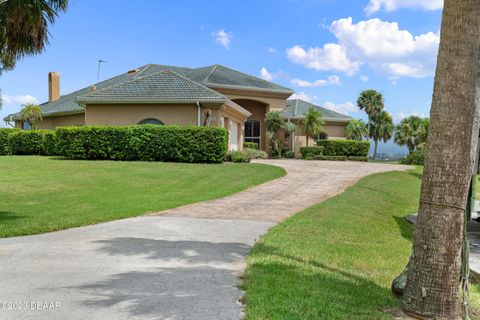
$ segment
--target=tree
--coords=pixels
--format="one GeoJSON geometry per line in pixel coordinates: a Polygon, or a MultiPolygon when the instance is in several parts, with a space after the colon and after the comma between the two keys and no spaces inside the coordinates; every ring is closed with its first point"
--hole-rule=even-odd
{"type": "Polygon", "coordinates": [[[394,128],[393,120],[390,114],[385,111],[381,111],[380,113],[374,116],[371,120],[369,135],[374,141],[374,150],[373,159],[376,159],[377,150],[379,141],[388,142],[392,137],[394,132],[394,128]]]}
{"type": "Polygon", "coordinates": [[[346,133],[347,139],[360,141],[364,139],[363,138],[368,136],[368,132],[367,127],[364,121],[360,119],[356,120],[351,120],[346,127],[346,133]]]}
{"type": "Polygon", "coordinates": [[[395,143],[402,146],[407,146],[410,153],[418,148],[423,146],[426,142],[428,131],[429,122],[428,118],[423,118],[416,116],[409,116],[409,117],[402,119],[399,125],[396,127],[394,139],[395,143]]]}
{"type": "Polygon", "coordinates": [[[304,115],[303,126],[304,132],[306,135],[306,146],[308,146],[309,142],[309,137],[312,137],[322,132],[324,123],[321,112],[312,107],[310,107],[304,115]]]}
{"type": "Polygon", "coordinates": [[[291,137],[291,151],[295,151],[295,143],[294,139],[293,134],[296,130],[297,129],[297,125],[292,122],[286,122],[284,125],[284,127],[288,134],[288,137],[291,137]]]}
{"type": "Polygon", "coordinates": [[[42,111],[40,107],[36,105],[32,104],[25,104],[23,108],[21,109],[20,114],[20,119],[23,121],[27,121],[31,126],[32,130],[36,130],[37,128],[37,124],[43,120],[42,111]]]}
{"type": "Polygon", "coordinates": [[[361,92],[357,100],[357,105],[360,110],[364,110],[368,116],[367,130],[367,134],[369,134],[371,123],[372,118],[378,115],[384,108],[384,100],[383,95],[379,92],[370,88],[369,90],[365,90],[361,92]]]}
{"type": "Polygon", "coordinates": [[[284,141],[277,139],[277,135],[278,131],[284,128],[285,123],[281,114],[279,111],[271,111],[266,114],[266,128],[268,132],[267,134],[267,138],[269,142],[272,149],[272,154],[280,156],[282,147],[281,144],[284,141]]]}
{"type": "Polygon", "coordinates": [[[412,255],[406,270],[406,282],[402,297],[402,308],[408,314],[417,318],[438,319],[461,319],[463,315],[460,290],[461,284],[467,282],[462,276],[462,249],[465,245],[464,238],[465,208],[477,152],[479,128],[480,108],[478,99],[480,66],[480,38],[477,33],[480,28],[480,0],[445,0],[442,21],[439,52],[437,62],[426,152],[426,160],[423,174],[419,210],[414,235],[412,255]]]}

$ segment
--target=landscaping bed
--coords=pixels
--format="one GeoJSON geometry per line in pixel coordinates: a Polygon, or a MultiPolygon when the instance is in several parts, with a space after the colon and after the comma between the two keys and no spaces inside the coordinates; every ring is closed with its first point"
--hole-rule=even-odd
{"type": "Polygon", "coordinates": [[[176,163],[66,160],[38,156],[2,156],[0,160],[0,213],[0,237],[6,237],[41,233],[140,215],[201,201],[222,197],[285,175],[285,171],[279,167],[260,164],[182,164],[176,163]]]}

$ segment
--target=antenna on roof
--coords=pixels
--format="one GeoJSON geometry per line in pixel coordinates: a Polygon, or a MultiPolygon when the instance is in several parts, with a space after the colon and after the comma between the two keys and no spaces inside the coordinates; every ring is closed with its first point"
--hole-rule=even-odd
{"type": "Polygon", "coordinates": [[[99,81],[100,71],[101,63],[107,63],[107,61],[103,60],[99,59],[101,60],[98,60],[97,78],[97,82],[96,83],[100,82],[99,81]]]}

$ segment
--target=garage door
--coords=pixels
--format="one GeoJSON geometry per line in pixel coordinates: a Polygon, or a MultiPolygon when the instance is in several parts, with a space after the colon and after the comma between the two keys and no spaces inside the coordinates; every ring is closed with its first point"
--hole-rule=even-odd
{"type": "Polygon", "coordinates": [[[237,146],[238,140],[238,127],[237,122],[233,121],[230,121],[230,150],[234,150],[234,151],[238,150],[238,144],[237,146]]]}

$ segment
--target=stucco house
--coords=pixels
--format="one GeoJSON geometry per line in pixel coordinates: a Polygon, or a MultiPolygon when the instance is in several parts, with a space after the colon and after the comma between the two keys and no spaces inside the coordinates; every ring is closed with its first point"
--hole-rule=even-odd
{"type": "MultiPolygon", "coordinates": [[[[287,100],[294,92],[290,89],[220,65],[192,68],[149,64],[66,95],[60,95],[60,77],[58,72],[50,72],[48,76],[49,101],[40,105],[44,120],[38,125],[39,129],[53,129],[58,126],[107,125],[116,126],[142,124],[215,126],[224,127],[230,132],[229,145],[230,150],[242,150],[244,141],[256,142],[264,151],[267,147],[267,138],[265,126],[265,113],[274,110],[281,111],[285,119],[299,124],[297,132],[290,136],[285,135],[285,142],[298,151],[299,146],[305,145],[305,138],[301,125],[302,116],[308,108],[312,106],[319,109],[324,116],[326,133],[332,138],[343,138],[345,134],[345,126],[352,118],[300,100],[287,100]]],[[[28,129],[28,124],[21,122],[18,113],[5,117],[5,121],[14,122],[17,128],[28,129]]]]}

